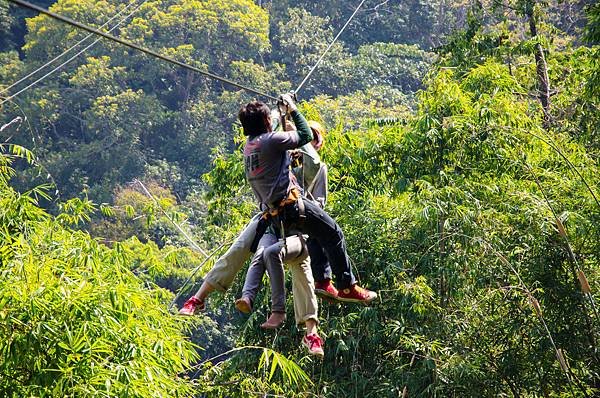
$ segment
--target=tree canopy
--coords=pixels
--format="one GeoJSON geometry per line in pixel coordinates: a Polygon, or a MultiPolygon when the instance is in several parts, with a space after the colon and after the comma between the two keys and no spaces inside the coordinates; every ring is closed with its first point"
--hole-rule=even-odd
{"type": "MultiPolygon", "coordinates": [[[[226,293],[213,296],[201,316],[182,319],[173,314],[258,208],[245,180],[241,148],[245,140],[235,119],[240,105],[252,95],[102,39],[59,69],[53,69],[96,39],[91,37],[57,62],[12,85],[83,39],[88,34],[44,16],[35,16],[0,0],[0,393],[8,397],[118,396],[243,397],[266,396],[305,397],[421,397],[446,396],[593,397],[600,390],[600,320],[597,306],[600,276],[600,145],[598,130],[600,119],[600,7],[594,2],[549,0],[396,2],[368,1],[298,95],[302,113],[328,127],[321,155],[328,166],[330,193],[326,209],[341,225],[359,283],[378,292],[380,298],[369,307],[319,302],[320,331],[326,343],[323,362],[305,355],[287,298],[288,321],[274,334],[258,327],[270,310],[268,288],[259,293],[249,318],[236,313],[232,304],[241,291],[242,274],[226,293]],[[194,249],[173,223],[190,235],[200,250],[194,249]],[[4,101],[52,70],[37,83],[4,101]]],[[[345,2],[218,0],[75,1],[60,0],[35,3],[123,38],[274,96],[298,85],[359,3],[345,2]]]]}

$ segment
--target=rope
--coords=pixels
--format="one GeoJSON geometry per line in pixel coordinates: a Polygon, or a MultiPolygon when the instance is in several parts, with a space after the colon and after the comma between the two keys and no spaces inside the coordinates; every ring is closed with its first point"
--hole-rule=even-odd
{"type": "MultiPolygon", "coordinates": [[[[78,46],[83,43],[88,39],[94,35],[89,33],[88,35],[60,54],[47,62],[38,68],[34,70],[0,91],[0,95],[1,94],[9,90],[40,71],[58,60],[73,50],[78,46]]],[[[99,27],[102,28],[106,27],[112,20],[116,18],[127,10],[127,9],[135,4],[135,0],[127,5],[99,27]]],[[[148,0],[144,0],[142,4],[146,2],[148,0]]]]}
{"type": "MultiPolygon", "coordinates": [[[[61,64],[56,67],[44,75],[25,87],[0,102],[0,106],[37,84],[56,72],[79,56],[80,55],[92,47],[102,39],[98,38],[61,64]]],[[[112,32],[136,12],[140,9],[142,5],[149,0],[143,0],[138,6],[127,15],[107,31],[112,32]]],[[[85,37],[82,41],[94,35],[91,34],[85,37]]],[[[23,80],[27,77],[37,72],[35,71],[29,75],[19,81],[23,80]]],[[[9,88],[19,83],[17,82],[12,85],[9,88]]],[[[46,64],[47,65],[53,61],[53,60],[46,64]]],[[[82,42],[80,41],[78,44],[82,42]]],[[[75,46],[71,47],[74,48],[75,46]]]]}
{"type": "Polygon", "coordinates": [[[181,226],[174,221],[168,214],[166,211],[158,201],[149,191],[142,182],[136,179],[133,183],[138,183],[141,187],[146,195],[153,200],[154,203],[160,208],[162,212],[187,240],[194,249],[204,255],[205,258],[209,258],[209,255],[184,231],[181,226]]]}
{"type": "Polygon", "coordinates": [[[22,0],[8,0],[8,1],[28,9],[33,10],[70,25],[108,39],[123,45],[151,56],[203,75],[209,78],[228,84],[232,86],[272,100],[277,101],[276,97],[266,94],[254,89],[237,83],[228,79],[190,65],[167,56],[162,55],[157,52],[135,44],[76,21],[72,19],[55,13],[22,0]]]}
{"type": "Polygon", "coordinates": [[[299,92],[315,70],[320,64],[333,45],[338,39],[349,24],[362,6],[366,0],[362,0],[353,13],[332,41],[321,55],[320,57],[302,81],[298,86],[294,92],[297,93],[299,92]]]}
{"type": "Polygon", "coordinates": [[[183,293],[185,288],[195,275],[213,256],[227,244],[231,244],[234,242],[224,242],[210,253],[201,264],[196,267],[191,273],[190,275],[179,288],[177,293],[171,302],[168,308],[169,312],[171,310],[183,293]]]}

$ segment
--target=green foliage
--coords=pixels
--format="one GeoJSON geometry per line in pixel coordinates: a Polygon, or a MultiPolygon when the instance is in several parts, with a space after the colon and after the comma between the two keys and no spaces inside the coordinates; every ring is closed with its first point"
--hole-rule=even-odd
{"type": "Polygon", "coordinates": [[[3,65],[0,69],[0,88],[4,89],[3,88],[8,85],[7,83],[18,80],[20,74],[23,73],[23,62],[19,60],[18,53],[14,51],[0,53],[0,65],[3,65]]]}
{"type": "Polygon", "coordinates": [[[0,16],[1,16],[0,20],[2,21],[0,24],[0,32],[1,32],[5,33],[10,27],[12,20],[11,21],[11,16],[9,14],[9,5],[8,1],[4,0],[0,1],[0,16]]]}
{"type": "Polygon", "coordinates": [[[405,93],[414,92],[421,88],[421,83],[432,62],[432,54],[424,51],[415,45],[407,45],[388,43],[375,43],[362,46],[358,50],[358,54],[353,58],[350,74],[354,80],[361,82],[364,87],[379,86],[393,87],[405,93]]]}
{"type": "MultiPolygon", "coordinates": [[[[226,87],[193,73],[161,62],[150,62],[147,56],[128,51],[116,43],[102,40],[87,51],[87,57],[80,57],[19,96],[20,110],[29,118],[38,145],[51,155],[45,159],[50,172],[55,176],[60,189],[66,195],[74,195],[85,189],[92,200],[107,202],[115,186],[143,176],[146,170],[166,161],[177,166],[186,179],[197,178],[210,167],[212,147],[228,147],[232,142],[228,127],[235,118],[235,109],[245,97],[238,94],[224,95],[226,87]]],[[[249,0],[205,1],[188,1],[166,0],[146,3],[113,33],[193,65],[270,91],[289,90],[289,84],[279,82],[284,72],[282,65],[251,61],[263,57],[271,48],[268,36],[268,13],[249,0]]],[[[28,20],[28,32],[22,62],[9,53],[2,55],[0,86],[7,85],[58,54],[83,37],[83,32],[41,15],[28,20]]],[[[98,2],[61,0],[52,5],[53,11],[97,27],[122,10],[126,3],[121,1],[98,2]]],[[[2,119],[12,120],[18,110],[6,104],[2,119]]],[[[17,144],[32,146],[31,136],[18,135],[17,144]]],[[[188,183],[181,188],[186,195],[192,183],[188,183]]],[[[111,25],[127,14],[128,10],[122,13],[111,25]]]]}
{"type": "MultiPolygon", "coordinates": [[[[278,39],[276,51],[280,60],[288,66],[290,80],[298,84],[316,63],[333,39],[334,35],[329,23],[329,19],[313,15],[301,8],[291,8],[287,11],[288,17],[284,20],[279,22],[277,29],[277,35],[278,39]]],[[[344,66],[348,63],[349,54],[341,42],[336,42],[330,50],[327,57],[306,84],[303,95],[313,95],[318,92],[334,93],[339,92],[347,78],[344,74],[344,66]]]]}
{"type": "Polygon", "coordinates": [[[597,4],[593,4],[586,10],[587,12],[588,22],[586,27],[585,38],[588,43],[593,44],[600,44],[600,6],[597,4]]]}
{"type": "MultiPolygon", "coordinates": [[[[579,47],[582,38],[597,45],[598,6],[590,5],[585,36],[580,36],[582,2],[486,1],[468,2],[368,2],[301,92],[303,113],[329,127],[322,156],[329,166],[331,194],[327,209],[343,227],[355,272],[362,285],[379,291],[379,301],[370,308],[321,303],[319,325],[327,353],[322,363],[307,356],[289,312],[287,324],[273,336],[257,328],[269,311],[269,293],[261,292],[248,319],[234,315],[231,304],[241,288],[241,279],[223,296],[211,297],[208,316],[195,323],[174,319],[166,310],[175,291],[181,304],[215,261],[184,247],[188,244],[174,229],[163,210],[203,246],[222,253],[257,208],[244,176],[236,111],[251,96],[104,41],[70,66],[1,108],[0,203],[0,351],[0,389],[8,396],[183,396],[248,397],[257,395],[398,397],[595,396],[599,383],[598,333],[599,229],[598,192],[598,47],[579,47]],[[7,184],[31,187],[41,162],[25,149],[30,141],[68,198],[76,193],[79,198],[56,202],[53,217],[36,203],[51,200],[44,187],[16,191],[7,184]],[[541,121],[535,51],[542,43],[551,87],[551,121],[541,121]],[[127,182],[144,180],[159,206],[127,182]],[[200,364],[193,343],[206,348],[200,364]],[[202,268],[184,289],[183,284],[197,266],[202,268]],[[582,271],[592,292],[581,291],[582,271]],[[439,59],[423,49],[435,45],[439,59]],[[101,200],[99,215],[90,199],[101,200]],[[531,20],[539,33],[532,39],[531,20]],[[460,28],[445,38],[457,21],[460,28]],[[75,228],[87,228],[95,239],[75,228]],[[187,371],[193,382],[181,377],[187,371]]],[[[247,0],[198,1],[158,0],[147,3],[115,33],[189,63],[271,93],[289,90],[300,82],[356,6],[350,2],[254,2],[247,0]]],[[[85,35],[42,16],[31,19],[21,60],[16,52],[0,53],[0,87],[5,87],[85,35]]],[[[59,0],[52,9],[97,27],[125,6],[125,2],[59,0]]]]}
{"type": "MultiPolygon", "coordinates": [[[[544,130],[533,98],[522,95],[522,82],[503,64],[490,60],[463,73],[443,69],[429,77],[427,88],[419,94],[416,114],[406,114],[405,121],[345,131],[347,125],[361,126],[360,118],[349,123],[340,108],[334,116],[319,116],[319,108],[327,109],[325,98],[302,106],[309,118],[341,120],[340,125],[329,129],[322,155],[329,166],[331,194],[327,209],[343,227],[353,264],[362,284],[379,291],[380,299],[371,309],[322,304],[320,329],[325,337],[326,356],[322,367],[303,361],[303,353],[295,347],[293,326],[289,324],[273,339],[255,331],[257,319],[268,310],[268,293],[256,299],[256,314],[244,323],[242,344],[266,342],[304,366],[322,395],[398,396],[406,389],[411,396],[488,396],[509,395],[534,396],[543,390],[549,396],[593,394],[598,378],[597,359],[592,348],[598,337],[597,320],[589,299],[579,289],[573,264],[548,203],[567,224],[569,242],[578,259],[585,259],[585,271],[591,284],[597,284],[598,243],[589,237],[597,235],[598,207],[582,179],[592,182],[599,168],[585,148],[561,132],[544,130]],[[551,341],[568,357],[568,375],[562,369],[551,341]],[[563,155],[579,170],[580,178],[566,162],[563,155]]],[[[239,153],[225,158],[206,180],[218,193],[213,202],[228,201],[241,177],[239,153]]],[[[238,358],[230,366],[243,373],[252,368],[252,360],[238,358]]],[[[224,373],[221,380],[228,380],[232,373],[224,373]]]]}
{"type": "Polygon", "coordinates": [[[19,194],[7,185],[5,179],[0,182],[0,191],[2,230],[0,234],[1,271],[0,292],[0,352],[3,359],[0,368],[0,390],[3,396],[156,396],[192,395],[192,384],[179,376],[197,357],[194,347],[185,338],[186,323],[171,317],[166,310],[168,294],[155,287],[148,287],[128,269],[131,257],[120,244],[110,249],[96,242],[86,233],[72,230],[64,226],[87,218],[92,207],[91,203],[75,199],[64,204],[63,211],[55,218],[42,211],[31,194],[19,194]]]}

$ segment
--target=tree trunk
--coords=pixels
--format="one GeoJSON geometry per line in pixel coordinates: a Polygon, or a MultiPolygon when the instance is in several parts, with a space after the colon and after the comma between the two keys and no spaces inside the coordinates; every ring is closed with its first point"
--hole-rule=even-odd
{"type": "MultiPolygon", "coordinates": [[[[550,86],[546,61],[542,45],[538,42],[535,46],[534,54],[536,63],[536,70],[538,81],[538,98],[542,106],[544,115],[544,126],[548,129],[550,121],[550,86]]],[[[530,35],[535,39],[537,36],[537,23],[534,11],[536,0],[529,0],[526,6],[526,15],[529,20],[530,35]]]]}

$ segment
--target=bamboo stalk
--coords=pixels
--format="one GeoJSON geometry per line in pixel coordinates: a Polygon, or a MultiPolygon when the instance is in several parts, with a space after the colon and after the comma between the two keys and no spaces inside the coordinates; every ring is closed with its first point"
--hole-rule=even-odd
{"type": "Polygon", "coordinates": [[[566,363],[562,349],[558,348],[556,351],[556,354],[561,367],[564,372],[567,373],[568,371],[568,367],[566,363]]]}
{"type": "Polygon", "coordinates": [[[528,294],[529,301],[534,309],[536,313],[539,318],[542,318],[542,313],[540,305],[537,299],[529,292],[527,292],[528,294]]]}
{"type": "Polygon", "coordinates": [[[564,225],[561,220],[557,217],[555,218],[556,222],[559,233],[563,238],[567,239],[567,236],[566,231],[564,225]]]}

